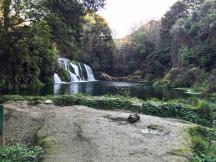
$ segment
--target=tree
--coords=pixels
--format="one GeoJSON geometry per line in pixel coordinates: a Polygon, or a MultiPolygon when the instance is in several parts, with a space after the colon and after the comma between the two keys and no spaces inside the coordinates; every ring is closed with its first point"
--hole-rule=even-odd
{"type": "Polygon", "coordinates": [[[104,18],[96,14],[90,14],[86,16],[86,22],[84,34],[84,48],[88,56],[87,63],[90,63],[94,68],[95,69],[99,71],[110,72],[111,70],[112,59],[113,53],[114,48],[115,48],[110,29],[107,22],[106,22],[104,18]]]}
{"type": "Polygon", "coordinates": [[[215,68],[215,64],[213,60],[216,58],[216,53],[215,48],[214,48],[216,44],[215,41],[216,31],[215,33],[216,25],[216,18],[215,9],[216,1],[208,1],[204,3],[202,2],[204,1],[197,1],[201,3],[197,3],[195,4],[199,7],[193,7],[194,9],[190,16],[177,22],[172,28],[173,38],[174,39],[176,40],[178,44],[180,44],[182,49],[186,49],[187,47],[190,52],[189,53],[185,52],[187,53],[187,58],[190,58],[190,62],[188,59],[188,65],[194,64],[192,65],[198,66],[205,69],[205,70],[209,71],[214,68],[215,68]],[[199,10],[196,9],[198,8],[199,10]]]}
{"type": "Polygon", "coordinates": [[[194,12],[200,9],[200,8],[204,2],[204,0],[183,0],[175,3],[171,8],[164,16],[161,21],[161,30],[160,34],[159,51],[163,51],[164,48],[167,51],[162,53],[165,55],[167,52],[170,56],[170,61],[172,65],[172,67],[177,67],[181,66],[180,56],[178,54],[178,49],[182,47],[181,46],[182,44],[186,46],[187,47],[191,47],[193,42],[191,37],[187,32],[187,24],[185,24],[186,19],[187,19],[192,16],[194,12]]]}
{"type": "Polygon", "coordinates": [[[0,70],[1,68],[0,75],[1,79],[0,84],[0,89],[13,89],[30,88],[35,87],[44,83],[48,84],[52,81],[56,59],[55,55],[56,53],[53,44],[51,40],[50,29],[46,22],[39,18],[36,11],[39,8],[37,0],[34,4],[32,1],[4,0],[2,3],[1,9],[2,13],[0,31],[0,70]],[[44,62],[46,59],[46,65],[44,62]]]}
{"type": "Polygon", "coordinates": [[[53,73],[54,75],[57,60],[56,55],[59,50],[67,56],[73,58],[78,52],[83,50],[82,36],[83,30],[83,16],[88,12],[95,12],[104,5],[104,0],[85,0],[81,1],[77,0],[7,0],[1,0],[0,3],[0,67],[0,75],[1,79],[0,84],[0,88],[10,89],[31,88],[39,85],[53,83],[53,73]]]}
{"type": "Polygon", "coordinates": [[[77,0],[46,0],[45,6],[46,6],[50,13],[47,17],[46,19],[51,27],[54,40],[55,43],[56,41],[57,46],[60,51],[64,56],[69,58],[74,59],[77,57],[75,56],[84,53],[82,44],[83,38],[83,26],[84,22],[83,17],[88,13],[94,13],[100,8],[104,6],[104,1],[106,0],[85,0],[81,1],[77,0]]]}

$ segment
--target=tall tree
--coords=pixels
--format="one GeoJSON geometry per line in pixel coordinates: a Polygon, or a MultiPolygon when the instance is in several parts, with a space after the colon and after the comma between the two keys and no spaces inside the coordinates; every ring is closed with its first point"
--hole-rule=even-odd
{"type": "Polygon", "coordinates": [[[54,71],[55,63],[55,53],[56,53],[51,40],[50,29],[46,22],[42,20],[42,17],[38,16],[40,9],[39,1],[35,1],[35,4],[31,1],[13,0],[3,0],[2,3],[1,9],[0,42],[0,75],[1,79],[0,84],[0,89],[15,89],[35,87],[44,83],[50,83],[52,80],[54,71]],[[46,59],[46,65],[44,62],[46,59]]]}
{"type": "Polygon", "coordinates": [[[50,11],[50,15],[47,18],[47,20],[52,29],[54,40],[62,54],[66,56],[67,57],[74,59],[76,55],[82,53],[83,51],[82,45],[83,27],[84,20],[83,19],[84,15],[85,15],[90,12],[93,13],[97,11],[100,8],[104,6],[104,1],[106,0],[85,0],[81,1],[77,0],[47,0],[46,5],[49,11],[50,11]]]}
{"type": "Polygon", "coordinates": [[[88,59],[88,63],[90,63],[94,68],[95,69],[99,71],[110,72],[111,70],[112,59],[114,47],[114,44],[110,29],[107,22],[106,22],[104,18],[96,14],[88,14],[85,20],[86,20],[85,30],[84,35],[84,44],[85,52],[87,55],[88,59]]]}

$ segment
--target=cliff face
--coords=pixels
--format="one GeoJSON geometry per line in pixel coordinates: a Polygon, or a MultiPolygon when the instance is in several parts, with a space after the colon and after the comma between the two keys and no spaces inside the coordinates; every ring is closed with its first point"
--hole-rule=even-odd
{"type": "MultiPolygon", "coordinates": [[[[130,67],[130,64],[134,65],[137,63],[134,61],[132,61],[135,56],[135,47],[136,45],[134,41],[135,38],[138,33],[145,33],[146,39],[150,42],[156,46],[156,44],[159,38],[160,26],[160,21],[156,21],[152,20],[140,28],[138,30],[123,38],[117,39],[115,41],[116,47],[116,51],[113,60],[113,69],[114,75],[127,75],[132,73],[134,69],[130,67]]],[[[145,60],[141,60],[139,61],[143,61],[145,60]]]]}

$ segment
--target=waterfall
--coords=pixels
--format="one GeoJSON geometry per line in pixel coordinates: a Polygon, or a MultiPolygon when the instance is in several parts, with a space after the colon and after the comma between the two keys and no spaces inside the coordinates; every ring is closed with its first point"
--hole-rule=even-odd
{"type": "Polygon", "coordinates": [[[87,72],[88,81],[95,81],[95,78],[92,70],[88,65],[84,64],[85,68],[87,72]]]}
{"type": "Polygon", "coordinates": [[[62,82],[59,76],[57,76],[59,75],[55,73],[54,76],[54,80],[56,84],[61,83],[62,82]]]}
{"type": "MultiPolygon", "coordinates": [[[[77,62],[72,62],[68,59],[64,58],[59,58],[58,60],[59,68],[66,70],[70,75],[70,78],[71,82],[81,82],[92,81],[96,81],[93,71],[90,66],[77,62]]],[[[58,74],[55,74],[54,77],[55,83],[62,83],[61,79],[58,74]]]]}
{"type": "Polygon", "coordinates": [[[68,71],[70,75],[71,79],[71,82],[79,82],[80,81],[77,75],[72,73],[73,72],[68,71]]]}
{"type": "Polygon", "coordinates": [[[79,75],[80,77],[79,68],[77,65],[71,63],[70,64],[73,68],[75,72],[75,73],[78,77],[79,75]]]}

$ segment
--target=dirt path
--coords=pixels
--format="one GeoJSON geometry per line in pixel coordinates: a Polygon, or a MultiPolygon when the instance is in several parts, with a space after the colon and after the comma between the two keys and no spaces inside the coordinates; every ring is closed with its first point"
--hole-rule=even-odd
{"type": "Polygon", "coordinates": [[[25,136],[35,133],[40,138],[40,142],[46,145],[48,149],[48,154],[44,160],[44,162],[182,162],[187,160],[184,153],[186,150],[188,145],[187,134],[184,130],[190,125],[186,123],[172,119],[165,119],[156,117],[141,115],[141,121],[134,124],[128,124],[124,119],[130,114],[122,112],[97,110],[82,106],[64,107],[58,107],[51,105],[44,105],[30,106],[25,103],[10,103],[4,105],[11,113],[7,120],[5,125],[7,141],[14,138],[14,133],[11,134],[12,128],[15,133],[22,131],[22,132],[19,138],[22,141],[29,137],[25,136]],[[21,123],[25,123],[23,127],[21,123]]]}

